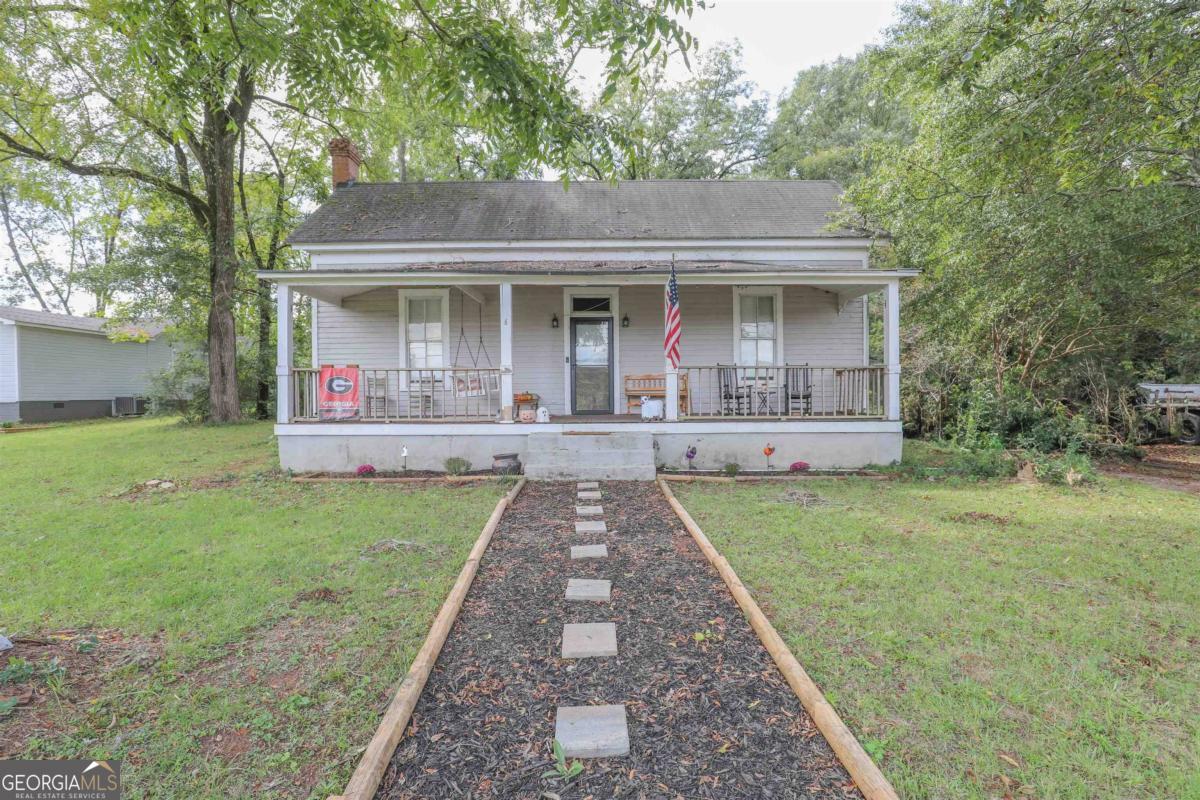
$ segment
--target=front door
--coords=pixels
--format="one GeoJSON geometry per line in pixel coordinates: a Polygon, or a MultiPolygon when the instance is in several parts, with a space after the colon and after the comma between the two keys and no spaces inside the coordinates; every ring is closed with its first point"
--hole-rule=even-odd
{"type": "Polygon", "coordinates": [[[613,318],[573,318],[571,322],[572,409],[575,414],[613,414],[613,318]]]}

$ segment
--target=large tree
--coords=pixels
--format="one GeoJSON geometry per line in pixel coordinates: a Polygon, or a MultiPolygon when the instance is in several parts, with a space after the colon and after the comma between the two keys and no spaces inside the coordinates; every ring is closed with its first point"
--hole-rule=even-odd
{"type": "MultiPolygon", "coordinates": [[[[268,105],[308,117],[336,118],[340,110],[388,80],[410,87],[429,106],[457,109],[485,133],[503,129],[520,151],[537,160],[564,163],[583,141],[605,140],[605,130],[576,106],[569,84],[569,56],[580,47],[602,48],[609,55],[607,78],[614,84],[670,45],[690,48],[691,40],[670,14],[691,12],[694,0],[654,0],[639,5],[616,0],[540,0],[515,7],[505,2],[384,0],[91,0],[75,3],[12,0],[0,12],[0,156],[35,160],[75,174],[128,180],[181,205],[204,236],[210,296],[207,323],[210,414],[215,421],[235,420],[240,414],[237,384],[235,306],[240,264],[237,246],[238,160],[246,126],[258,106],[268,105]],[[560,46],[545,48],[547,36],[560,46]]],[[[601,144],[599,164],[611,165],[611,149],[601,144]]]]}
{"type": "MultiPolygon", "coordinates": [[[[744,73],[740,43],[719,44],[701,52],[687,77],[677,82],[669,80],[662,69],[629,77],[601,96],[594,105],[595,113],[605,115],[619,132],[625,146],[619,150],[615,173],[623,179],[721,179],[746,175],[765,156],[764,139],[767,130],[768,102],[744,73]]],[[[573,173],[590,178],[604,178],[608,169],[607,152],[581,154],[573,173]]]]}
{"type": "Polygon", "coordinates": [[[913,132],[906,110],[893,93],[871,78],[868,52],[853,58],[843,58],[802,70],[779,102],[778,112],[771,124],[764,148],[767,155],[756,170],[763,175],[778,178],[836,180],[847,185],[871,171],[869,159],[873,147],[882,143],[905,144],[912,140],[913,132]]]}
{"type": "Polygon", "coordinates": [[[986,0],[974,3],[931,3],[912,6],[874,63],[879,88],[903,100],[919,131],[911,144],[881,142],[873,147],[873,170],[849,189],[866,223],[892,232],[899,261],[925,270],[907,305],[914,371],[909,399],[914,409],[946,392],[970,396],[975,383],[1004,408],[1026,402],[1084,410],[1097,381],[1117,390],[1145,377],[1194,378],[1200,362],[1196,346],[1200,314],[1196,291],[1200,250],[1200,199],[1195,178],[1196,111],[1200,96],[1200,20],[1181,3],[1096,0],[1004,4],[986,0]],[[937,377],[933,387],[920,370],[937,377]]]}

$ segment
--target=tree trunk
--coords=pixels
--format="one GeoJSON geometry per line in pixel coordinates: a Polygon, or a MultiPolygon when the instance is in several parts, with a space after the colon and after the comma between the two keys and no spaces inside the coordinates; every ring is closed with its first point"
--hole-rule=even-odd
{"type": "Polygon", "coordinates": [[[209,238],[210,284],[211,300],[208,319],[209,419],[214,422],[236,422],[241,416],[236,363],[236,327],[234,309],[239,264],[235,243],[236,228],[234,215],[235,155],[236,135],[229,135],[222,113],[208,116],[205,126],[206,142],[211,160],[206,171],[206,193],[210,211],[209,238]]]}
{"type": "Polygon", "coordinates": [[[236,359],[237,337],[235,314],[235,297],[240,265],[236,249],[235,190],[238,172],[237,149],[241,128],[245,124],[253,98],[253,84],[244,66],[239,73],[234,95],[226,106],[208,108],[204,114],[203,137],[205,183],[209,214],[210,278],[211,302],[208,320],[209,420],[220,423],[238,421],[241,415],[236,359]]]}
{"type": "Polygon", "coordinates": [[[212,219],[210,233],[210,279],[211,303],[208,318],[209,416],[212,422],[232,422],[241,418],[236,365],[236,331],[234,303],[238,269],[238,261],[235,248],[235,230],[233,212],[233,186],[232,157],[228,163],[219,166],[215,176],[218,180],[210,181],[209,197],[212,208],[212,219]],[[222,171],[228,176],[228,181],[222,180],[222,171]]]}

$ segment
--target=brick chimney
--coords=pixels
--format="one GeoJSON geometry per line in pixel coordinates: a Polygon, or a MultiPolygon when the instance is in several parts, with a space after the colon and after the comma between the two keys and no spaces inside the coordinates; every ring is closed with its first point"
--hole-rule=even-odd
{"type": "Polygon", "coordinates": [[[331,155],[332,167],[332,181],[335,188],[352,184],[357,181],[359,168],[362,158],[353,142],[345,138],[334,138],[329,142],[328,149],[331,155]]]}

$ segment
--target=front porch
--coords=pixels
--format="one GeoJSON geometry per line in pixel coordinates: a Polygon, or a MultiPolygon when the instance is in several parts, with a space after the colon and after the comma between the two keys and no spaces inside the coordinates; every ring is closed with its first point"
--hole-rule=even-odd
{"type": "MultiPolygon", "coordinates": [[[[805,365],[783,367],[680,366],[674,373],[676,419],[736,420],[741,419],[885,419],[885,368],[881,366],[856,366],[816,367],[805,365]]],[[[532,392],[520,392],[511,397],[512,416],[506,418],[502,368],[396,369],[367,369],[352,365],[338,369],[357,375],[358,406],[348,413],[342,408],[331,414],[319,404],[322,368],[292,368],[290,375],[290,423],[418,422],[502,422],[515,420],[536,425],[540,397],[532,392]]],[[[617,384],[624,390],[615,407],[627,409],[626,413],[601,412],[549,414],[548,423],[616,424],[642,422],[641,405],[651,399],[662,399],[661,413],[651,414],[654,419],[667,419],[670,372],[626,376],[617,384]]]]}
{"type": "Polygon", "coordinates": [[[680,273],[684,364],[672,369],[662,353],[664,275],[655,273],[541,275],[398,273],[278,274],[279,384],[277,429],[283,466],[299,470],[351,471],[364,462],[382,469],[441,469],[447,457],[465,458],[476,468],[488,466],[494,453],[529,453],[530,437],[561,436],[562,442],[533,448],[577,453],[582,463],[592,454],[574,438],[635,433],[652,443],[651,466],[682,466],[687,449],[697,447],[696,467],[716,469],[734,461],[744,468],[762,468],[764,445],[775,446],[774,466],[801,459],[817,467],[855,467],[899,458],[898,276],[882,270],[796,270],[724,275],[680,273]],[[308,365],[293,364],[292,322],[297,294],[311,303],[312,359],[308,365]],[[882,299],[883,363],[873,363],[867,295],[882,299]],[[329,381],[336,376],[351,400],[329,403],[329,381]]]}

